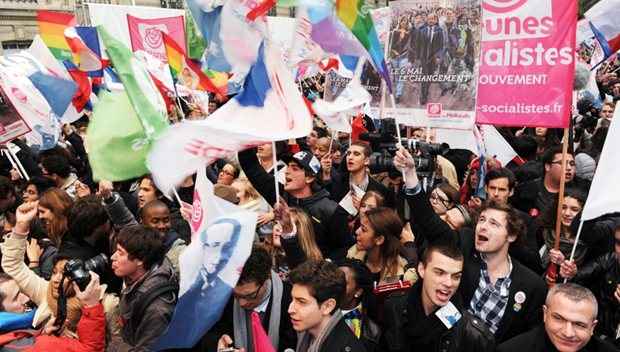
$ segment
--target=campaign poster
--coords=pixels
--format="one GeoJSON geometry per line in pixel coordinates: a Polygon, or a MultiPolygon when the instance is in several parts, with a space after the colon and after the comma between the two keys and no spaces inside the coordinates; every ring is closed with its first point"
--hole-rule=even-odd
{"type": "MultiPolygon", "coordinates": [[[[394,108],[389,109],[389,117],[394,117],[400,122],[408,125],[460,129],[471,129],[475,117],[477,76],[480,47],[481,6],[479,0],[399,0],[390,2],[392,16],[387,57],[392,79],[394,108]]],[[[391,97],[385,105],[392,106],[391,97]]]]}
{"type": "Polygon", "coordinates": [[[484,21],[482,37],[482,49],[478,93],[477,123],[507,126],[525,126],[532,127],[565,128],[569,125],[574,74],[577,13],[577,2],[561,0],[484,0],[482,4],[484,21]]]}
{"type": "Polygon", "coordinates": [[[4,144],[31,131],[29,127],[19,114],[5,93],[2,87],[0,87],[0,144],[4,144]]]}

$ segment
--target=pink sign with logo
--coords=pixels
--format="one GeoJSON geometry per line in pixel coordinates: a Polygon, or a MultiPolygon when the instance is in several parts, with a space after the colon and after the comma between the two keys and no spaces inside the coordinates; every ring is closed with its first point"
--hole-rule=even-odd
{"type": "Polygon", "coordinates": [[[144,19],[127,15],[127,20],[132,48],[134,52],[142,50],[147,52],[164,63],[168,62],[161,32],[163,32],[170,36],[181,48],[185,48],[185,38],[184,21],[183,16],[179,16],[151,19],[144,19]]]}
{"type": "Polygon", "coordinates": [[[562,0],[483,0],[482,49],[479,76],[476,122],[482,124],[491,124],[495,125],[564,128],[569,126],[575,59],[575,45],[577,14],[577,2],[562,0]]]}

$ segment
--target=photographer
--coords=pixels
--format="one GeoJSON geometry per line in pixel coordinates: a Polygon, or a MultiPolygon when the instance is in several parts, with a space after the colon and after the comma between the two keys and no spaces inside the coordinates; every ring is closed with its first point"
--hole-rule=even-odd
{"type": "Polygon", "coordinates": [[[55,331],[58,327],[52,326],[43,330],[44,335],[36,337],[34,345],[27,350],[32,351],[49,351],[60,350],[68,352],[91,352],[104,351],[106,345],[105,336],[105,319],[104,308],[100,301],[104,289],[99,283],[99,278],[97,274],[91,271],[91,279],[89,283],[82,292],[76,283],[73,283],[73,288],[81,305],[81,316],[76,330],[78,338],[77,339],[65,337],[47,336],[55,331]]]}
{"type": "MultiPolygon", "coordinates": [[[[78,253],[59,252],[55,260],[52,276],[50,281],[41,278],[24,263],[24,256],[27,244],[27,237],[32,220],[37,216],[37,202],[26,202],[17,208],[16,215],[16,224],[12,232],[6,237],[5,241],[1,246],[2,256],[2,269],[14,279],[22,292],[38,307],[33,320],[33,327],[40,327],[51,318],[61,315],[66,317],[57,331],[60,335],[75,338],[77,326],[81,313],[81,305],[75,296],[75,292],[70,285],[70,280],[62,280],[65,273],[65,265],[69,259],[78,258],[78,253]],[[62,291],[66,299],[66,311],[60,311],[58,299],[60,291],[60,284],[64,281],[62,291]]],[[[118,330],[116,326],[117,321],[112,316],[118,305],[118,298],[102,292],[101,297],[106,316],[107,333],[112,334],[118,330]]]]}

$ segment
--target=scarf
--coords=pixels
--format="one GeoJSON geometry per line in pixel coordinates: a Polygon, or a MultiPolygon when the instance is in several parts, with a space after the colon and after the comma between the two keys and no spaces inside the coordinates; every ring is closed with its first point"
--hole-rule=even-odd
{"type": "MultiPolygon", "coordinates": [[[[268,331],[268,335],[274,348],[277,350],[279,342],[279,335],[281,311],[281,303],[283,291],[283,283],[279,276],[273,271],[271,271],[271,307],[268,331]]],[[[249,352],[253,351],[251,332],[249,313],[241,307],[235,298],[233,307],[234,335],[234,341],[238,348],[244,348],[249,352]]]]}
{"type": "MultiPolygon", "coordinates": [[[[75,334],[77,330],[77,325],[80,319],[81,315],[81,304],[78,298],[74,296],[67,297],[66,312],[66,318],[61,329],[61,336],[67,336],[67,333],[71,334],[75,334]]],[[[58,301],[53,295],[53,286],[50,281],[48,285],[47,294],[47,302],[50,309],[54,317],[58,317],[58,301]]]]}
{"type": "Polygon", "coordinates": [[[335,327],[343,317],[341,312],[338,308],[333,314],[328,323],[326,327],[313,339],[311,334],[307,331],[302,332],[298,336],[298,342],[296,348],[296,352],[319,352],[323,343],[330,334],[335,327]]]}

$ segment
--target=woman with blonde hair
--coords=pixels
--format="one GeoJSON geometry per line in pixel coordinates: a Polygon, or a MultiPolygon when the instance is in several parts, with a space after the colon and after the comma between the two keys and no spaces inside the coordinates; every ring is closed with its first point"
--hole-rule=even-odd
{"type": "Polygon", "coordinates": [[[306,260],[322,260],[323,256],[317,244],[313,226],[310,218],[303,210],[296,208],[289,208],[282,199],[274,211],[277,219],[282,228],[282,233],[280,236],[280,241],[283,249],[286,254],[286,259],[289,269],[293,269],[306,260]]]}

